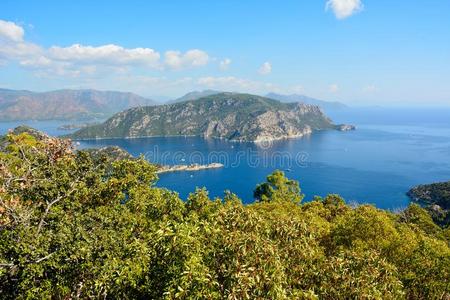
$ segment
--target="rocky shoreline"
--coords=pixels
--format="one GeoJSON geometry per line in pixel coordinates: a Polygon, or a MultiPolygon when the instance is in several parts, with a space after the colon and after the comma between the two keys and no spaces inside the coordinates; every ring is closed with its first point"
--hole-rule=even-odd
{"type": "Polygon", "coordinates": [[[224,165],[220,163],[210,163],[212,164],[207,164],[203,165],[197,164],[182,165],[162,166],[157,170],[157,173],[178,172],[181,171],[198,171],[208,169],[213,169],[222,168],[224,165]]]}
{"type": "Polygon", "coordinates": [[[336,129],[339,131],[351,131],[356,130],[356,126],[347,124],[338,124],[340,125],[336,125],[336,129]]]}
{"type": "Polygon", "coordinates": [[[424,207],[430,214],[434,221],[438,224],[442,226],[448,226],[450,223],[450,181],[446,182],[442,182],[429,184],[419,185],[413,188],[407,192],[407,195],[412,201],[417,203],[424,207]]]}

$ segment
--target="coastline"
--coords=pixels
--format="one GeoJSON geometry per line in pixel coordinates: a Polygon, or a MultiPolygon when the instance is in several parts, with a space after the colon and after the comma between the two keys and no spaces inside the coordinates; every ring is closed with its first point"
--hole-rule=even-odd
{"type": "Polygon", "coordinates": [[[63,138],[70,139],[73,141],[86,141],[105,140],[112,139],[110,140],[121,139],[133,139],[146,138],[177,137],[200,137],[206,139],[210,138],[213,139],[225,140],[229,142],[244,143],[254,143],[256,144],[261,143],[292,139],[300,138],[311,135],[315,132],[327,130],[347,131],[349,130],[340,130],[337,128],[328,128],[326,129],[312,130],[301,134],[293,135],[288,135],[279,137],[267,138],[263,138],[252,140],[226,139],[225,137],[207,136],[201,134],[195,135],[160,135],[138,136],[112,137],[103,137],[81,138],[72,138],[69,136],[59,136],[59,138],[63,138]]]}
{"type": "Polygon", "coordinates": [[[209,164],[202,165],[198,164],[180,165],[167,166],[163,166],[155,172],[158,174],[172,172],[193,171],[197,171],[209,169],[215,169],[224,167],[224,165],[220,163],[211,163],[209,164]]]}

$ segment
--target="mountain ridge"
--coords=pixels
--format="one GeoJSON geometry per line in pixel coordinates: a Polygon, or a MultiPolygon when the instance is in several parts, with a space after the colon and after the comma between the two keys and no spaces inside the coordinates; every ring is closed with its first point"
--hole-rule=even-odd
{"type": "Polygon", "coordinates": [[[125,109],[138,106],[154,105],[155,101],[140,96],[129,92],[103,91],[92,89],[63,89],[44,92],[34,92],[26,90],[22,90],[0,89],[0,121],[37,120],[68,119],[66,120],[83,119],[103,119],[125,109]]]}

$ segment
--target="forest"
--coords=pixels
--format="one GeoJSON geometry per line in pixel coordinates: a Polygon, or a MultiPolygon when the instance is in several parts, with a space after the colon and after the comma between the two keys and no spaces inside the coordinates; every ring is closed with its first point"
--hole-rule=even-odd
{"type": "Polygon", "coordinates": [[[176,192],[154,186],[157,181],[156,167],[144,159],[116,159],[107,155],[95,156],[86,151],[76,151],[69,140],[23,133],[5,135],[0,146],[0,299],[245,299],[450,299],[450,229],[434,223],[428,212],[414,203],[399,213],[383,210],[370,205],[349,205],[337,194],[304,202],[299,182],[287,178],[280,170],[268,175],[266,181],[255,187],[253,204],[245,205],[233,192],[227,191],[222,199],[211,199],[205,189],[195,189],[184,202],[176,192]]]}

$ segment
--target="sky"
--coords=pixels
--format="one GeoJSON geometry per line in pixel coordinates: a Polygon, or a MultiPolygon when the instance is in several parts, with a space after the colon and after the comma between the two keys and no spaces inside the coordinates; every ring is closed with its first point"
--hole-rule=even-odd
{"type": "Polygon", "coordinates": [[[327,100],[336,100],[353,105],[417,105],[450,106],[450,0],[411,1],[373,0],[249,0],[95,1],[40,1],[2,0],[0,4],[0,88],[21,89],[43,91],[67,88],[88,88],[134,92],[143,96],[161,99],[178,97],[189,91],[207,89],[264,94],[270,92],[286,94],[296,93],[327,100]]]}

